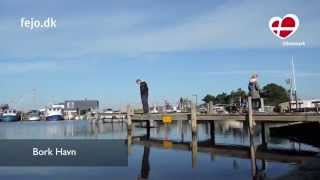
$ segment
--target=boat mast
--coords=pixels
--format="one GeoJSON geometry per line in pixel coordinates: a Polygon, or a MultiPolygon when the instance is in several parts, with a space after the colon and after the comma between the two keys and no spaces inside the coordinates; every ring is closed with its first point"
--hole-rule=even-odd
{"type": "Polygon", "coordinates": [[[296,80],[295,73],[295,69],[293,57],[292,55],[291,65],[292,71],[292,78],[291,82],[292,80],[291,89],[291,93],[290,95],[293,100],[293,96],[295,99],[294,98],[296,105],[296,110],[298,110],[298,98],[297,93],[296,80]]]}

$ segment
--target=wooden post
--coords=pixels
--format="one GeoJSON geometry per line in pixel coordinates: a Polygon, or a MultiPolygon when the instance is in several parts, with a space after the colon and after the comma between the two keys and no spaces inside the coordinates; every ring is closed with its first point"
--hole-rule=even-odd
{"type": "Polygon", "coordinates": [[[151,129],[150,124],[150,120],[147,120],[146,123],[146,131],[147,139],[150,139],[150,127],[151,129]]]}
{"type": "Polygon", "coordinates": [[[180,120],[179,122],[181,123],[181,142],[184,142],[184,128],[183,121],[180,120]]]}
{"type": "Polygon", "coordinates": [[[252,97],[250,95],[248,98],[248,111],[249,129],[250,147],[251,166],[253,180],[254,179],[255,179],[257,171],[256,166],[256,152],[253,138],[254,134],[253,129],[254,125],[253,116],[252,97]]]}
{"type": "Polygon", "coordinates": [[[213,102],[211,101],[209,102],[208,113],[211,114],[213,110],[213,102]]]}
{"type": "Polygon", "coordinates": [[[132,141],[132,131],[130,130],[128,130],[127,139],[128,151],[128,155],[130,155],[132,151],[131,147],[132,141]]]}
{"type": "Polygon", "coordinates": [[[197,109],[195,104],[193,103],[192,102],[191,109],[191,119],[192,133],[196,133],[197,131],[197,109]]]}
{"type": "Polygon", "coordinates": [[[191,145],[192,155],[192,168],[195,168],[197,163],[197,159],[198,145],[197,138],[197,134],[193,133],[192,133],[192,141],[191,145]]]}
{"type": "Polygon", "coordinates": [[[250,131],[252,131],[254,124],[253,119],[253,115],[252,102],[252,98],[250,95],[248,98],[248,119],[249,123],[250,131]]]}
{"type": "Polygon", "coordinates": [[[265,127],[265,123],[261,123],[261,138],[262,146],[263,148],[267,148],[267,143],[266,134],[265,127]]]}
{"type": "Polygon", "coordinates": [[[131,131],[132,129],[132,115],[133,113],[130,105],[127,105],[127,125],[128,131],[131,131]]]}
{"type": "Polygon", "coordinates": [[[211,123],[210,121],[210,134],[211,144],[214,145],[215,145],[215,125],[213,120],[211,123]]]}
{"type": "Polygon", "coordinates": [[[256,152],[254,143],[253,138],[253,132],[252,134],[251,130],[249,130],[250,132],[250,152],[251,162],[251,166],[252,176],[254,180],[255,178],[257,173],[256,164],[256,152]]]}
{"type": "Polygon", "coordinates": [[[260,98],[260,102],[261,106],[260,108],[260,112],[265,112],[264,98],[260,98]]]}

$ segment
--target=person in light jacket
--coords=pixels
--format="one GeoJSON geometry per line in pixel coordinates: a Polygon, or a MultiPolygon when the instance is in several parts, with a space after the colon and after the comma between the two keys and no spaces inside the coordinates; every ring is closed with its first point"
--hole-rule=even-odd
{"type": "Polygon", "coordinates": [[[260,97],[261,90],[258,83],[258,76],[259,75],[256,74],[252,75],[249,81],[248,88],[249,92],[249,96],[253,97],[252,98],[252,104],[254,109],[257,110],[261,107],[261,103],[260,101],[261,95],[260,97]]]}

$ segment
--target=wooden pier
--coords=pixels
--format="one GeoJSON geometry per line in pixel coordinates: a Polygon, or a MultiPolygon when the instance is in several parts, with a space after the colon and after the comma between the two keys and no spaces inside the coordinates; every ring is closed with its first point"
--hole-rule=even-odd
{"type": "Polygon", "coordinates": [[[267,168],[267,162],[271,161],[278,162],[283,162],[301,164],[311,160],[318,159],[315,157],[318,152],[306,151],[299,151],[283,149],[276,149],[268,147],[265,126],[266,123],[284,123],[289,124],[297,122],[316,122],[320,123],[320,113],[259,113],[253,112],[251,101],[250,97],[249,99],[248,108],[247,113],[219,114],[208,113],[204,114],[197,112],[195,104],[191,104],[191,113],[157,113],[139,114],[134,112],[131,106],[127,106],[127,127],[128,133],[127,140],[129,154],[131,151],[131,144],[142,145],[144,149],[141,171],[142,177],[148,177],[150,169],[149,156],[151,148],[167,149],[171,149],[191,152],[191,160],[192,168],[195,168],[197,164],[198,153],[208,153],[213,155],[211,156],[217,155],[247,159],[251,159],[251,171],[253,179],[257,179],[257,177],[264,176],[267,168]],[[247,126],[249,134],[249,146],[239,145],[215,144],[215,121],[247,121],[249,126],[247,126]],[[183,142],[168,140],[154,139],[150,137],[150,121],[161,121],[165,124],[174,121],[189,121],[191,125],[192,138],[191,142],[183,142]],[[209,123],[210,127],[210,140],[198,141],[197,128],[197,123],[209,123]],[[136,122],[144,122],[145,124],[146,134],[141,137],[135,137],[132,130],[136,126],[132,125],[136,122]],[[254,139],[254,129],[256,122],[261,122],[261,144],[255,144],[254,139]],[[258,168],[257,163],[257,159],[262,161],[262,166],[258,168]]]}
{"type": "Polygon", "coordinates": [[[255,126],[256,122],[267,123],[279,123],[310,122],[316,122],[320,123],[320,113],[268,113],[254,112],[252,107],[251,98],[248,98],[248,113],[220,114],[215,114],[205,113],[207,114],[198,113],[195,104],[192,104],[191,109],[191,113],[159,113],[135,114],[133,110],[129,104],[127,107],[127,114],[126,112],[127,120],[127,127],[128,131],[132,130],[134,122],[146,122],[147,133],[149,132],[150,126],[150,121],[165,121],[168,117],[172,121],[191,121],[191,130],[193,134],[197,134],[197,124],[203,122],[228,121],[247,121],[251,132],[255,126]]]}
{"type": "MultiPolygon", "coordinates": [[[[318,113],[253,113],[252,116],[254,121],[263,122],[320,122],[320,114],[318,113]]],[[[160,120],[162,120],[163,115],[164,116],[171,116],[173,120],[192,120],[192,114],[192,113],[160,113],[156,114],[132,114],[130,118],[134,121],[160,120]]],[[[196,117],[196,121],[220,121],[229,120],[244,121],[248,120],[248,114],[235,113],[233,114],[205,114],[195,113],[194,112],[193,117],[196,117]]]]}

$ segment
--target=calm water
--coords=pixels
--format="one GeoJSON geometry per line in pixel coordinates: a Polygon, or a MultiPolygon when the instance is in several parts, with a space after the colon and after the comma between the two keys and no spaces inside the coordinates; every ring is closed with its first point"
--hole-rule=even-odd
{"type": "MultiPolygon", "coordinates": [[[[181,123],[177,122],[168,126],[156,123],[151,124],[155,127],[151,129],[149,142],[153,142],[151,147],[144,145],[146,141],[142,140],[137,142],[134,140],[128,151],[128,167],[19,167],[0,167],[0,179],[28,179],[37,180],[50,179],[54,180],[89,179],[160,179],[202,179],[252,179],[252,175],[251,160],[243,146],[249,146],[250,142],[248,132],[242,123],[236,122],[232,122],[216,123],[214,127],[214,134],[210,133],[210,124],[199,124],[197,139],[198,139],[198,152],[196,158],[192,160],[192,153],[190,145],[193,139],[190,130],[190,126],[187,122],[181,123]],[[230,148],[235,151],[225,150],[209,150],[213,143],[223,149],[230,148]]],[[[86,138],[99,139],[127,139],[127,131],[125,123],[103,123],[93,124],[87,121],[65,121],[61,122],[32,122],[0,123],[0,138],[5,139],[80,139],[86,138]]],[[[263,177],[268,178],[274,178],[285,174],[297,165],[293,162],[285,162],[287,159],[280,156],[276,159],[265,156],[256,161],[258,170],[263,177]]],[[[276,149],[296,151],[313,151],[318,152],[318,149],[308,145],[295,143],[285,139],[269,138],[267,130],[266,133],[267,148],[272,149],[276,149]]],[[[261,126],[258,124],[254,137],[254,144],[258,145],[262,143],[261,132],[261,126]]],[[[133,129],[132,136],[137,137],[146,135],[146,129],[138,126],[133,129]]]]}

